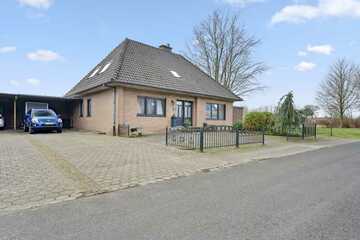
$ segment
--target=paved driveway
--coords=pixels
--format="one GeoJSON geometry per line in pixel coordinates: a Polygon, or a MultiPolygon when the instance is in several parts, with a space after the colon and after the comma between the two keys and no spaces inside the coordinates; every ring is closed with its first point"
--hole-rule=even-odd
{"type": "Polygon", "coordinates": [[[115,190],[127,188],[189,175],[202,171],[206,171],[236,165],[256,159],[262,159],[286,155],[316,149],[333,144],[333,142],[320,144],[308,143],[290,143],[274,141],[269,141],[265,147],[261,145],[242,146],[240,151],[233,148],[228,148],[220,150],[210,150],[203,154],[195,151],[186,151],[164,146],[161,136],[157,136],[138,138],[121,138],[82,132],[69,131],[62,134],[36,134],[32,135],[20,133],[0,132],[0,212],[5,210],[25,208],[42,205],[115,190]]]}

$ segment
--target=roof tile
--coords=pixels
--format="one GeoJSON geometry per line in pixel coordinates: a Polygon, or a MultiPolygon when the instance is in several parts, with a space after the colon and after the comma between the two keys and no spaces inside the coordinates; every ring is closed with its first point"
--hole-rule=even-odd
{"type": "Polygon", "coordinates": [[[172,91],[179,91],[191,94],[202,95],[219,98],[235,100],[241,100],[230,91],[222,86],[205,73],[182,56],[178,54],[144,44],[127,38],[96,66],[76,85],[65,96],[71,96],[101,85],[111,82],[111,81],[120,83],[144,86],[162,89],[172,91]],[[109,61],[113,61],[110,67],[103,73],[98,72],[95,76],[88,78],[97,67],[104,67],[109,61]],[[181,77],[174,76],[171,71],[177,72],[181,77]]]}

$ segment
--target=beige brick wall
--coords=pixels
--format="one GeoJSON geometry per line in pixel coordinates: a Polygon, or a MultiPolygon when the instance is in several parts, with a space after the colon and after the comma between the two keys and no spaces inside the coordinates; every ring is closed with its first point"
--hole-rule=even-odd
{"type": "Polygon", "coordinates": [[[220,101],[211,99],[199,98],[198,97],[196,104],[196,105],[198,109],[196,115],[197,113],[197,126],[201,127],[204,124],[202,123],[206,123],[210,125],[232,125],[233,123],[233,103],[231,102],[220,101]],[[206,117],[206,104],[208,103],[213,103],[224,104],[226,105],[225,109],[226,108],[225,112],[226,112],[225,120],[207,120],[206,117]]]}
{"type": "Polygon", "coordinates": [[[153,92],[142,90],[137,90],[126,88],[121,88],[117,91],[118,93],[119,105],[118,116],[120,124],[129,124],[130,126],[141,127],[144,129],[145,133],[149,133],[164,132],[166,127],[171,126],[171,118],[175,113],[176,100],[187,100],[193,102],[193,126],[202,126],[204,122],[213,125],[232,125],[232,102],[216,101],[218,100],[207,99],[191,97],[180,95],[169,94],[157,92],[153,92]],[[144,96],[160,98],[166,98],[166,117],[149,117],[137,116],[138,110],[137,96],[144,96]],[[206,120],[205,108],[207,102],[212,103],[226,104],[226,120],[222,121],[206,120]]]}
{"type": "MultiPolygon", "coordinates": [[[[213,125],[232,125],[233,111],[232,102],[228,102],[209,99],[185,96],[153,91],[132,89],[128,88],[118,87],[117,90],[116,100],[117,104],[116,122],[116,126],[124,124],[128,124],[132,127],[141,127],[144,129],[144,133],[156,133],[165,132],[165,128],[171,126],[171,118],[175,113],[176,100],[185,100],[193,102],[193,126],[202,126],[204,122],[213,125]],[[166,99],[166,117],[150,117],[138,116],[138,96],[145,96],[149,97],[162,98],[166,99]],[[226,104],[226,120],[222,121],[211,120],[207,120],[205,111],[206,103],[213,103],[226,104]]],[[[79,117],[79,106],[75,107],[74,118],[74,127],[76,128],[102,132],[109,134],[112,134],[113,109],[113,89],[83,96],[84,108],[84,117],[79,117]],[[87,101],[88,97],[92,99],[92,117],[86,117],[87,101]]]]}
{"type": "Polygon", "coordinates": [[[89,130],[94,131],[103,132],[107,134],[112,134],[113,110],[113,89],[108,90],[99,92],[83,96],[83,113],[84,113],[83,117],[80,117],[80,108],[78,104],[74,109],[73,122],[75,128],[89,130]],[[92,98],[92,113],[91,117],[87,117],[87,99],[92,98]]]}
{"type": "MultiPolygon", "coordinates": [[[[128,124],[132,127],[142,127],[145,133],[152,133],[165,132],[165,127],[170,127],[171,123],[171,118],[175,112],[175,108],[176,100],[180,99],[182,100],[195,101],[195,99],[191,97],[178,96],[170,94],[140,90],[131,89],[127,88],[119,88],[117,92],[118,92],[119,105],[118,112],[119,124],[128,124]],[[153,117],[137,116],[138,112],[138,96],[145,96],[149,97],[162,98],[166,99],[166,117],[153,117]]],[[[194,118],[192,123],[195,124],[194,118]]],[[[193,116],[194,114],[194,108],[193,110],[193,116]]]]}

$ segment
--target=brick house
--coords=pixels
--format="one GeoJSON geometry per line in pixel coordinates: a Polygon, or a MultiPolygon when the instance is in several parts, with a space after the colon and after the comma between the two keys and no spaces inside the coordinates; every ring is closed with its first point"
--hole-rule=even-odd
{"type": "Polygon", "coordinates": [[[163,132],[166,127],[171,127],[182,125],[201,126],[205,123],[212,125],[231,125],[233,121],[233,101],[241,101],[241,99],[215,81],[209,76],[182,56],[173,52],[169,45],[162,45],[157,48],[130,39],[126,39],[118,46],[96,66],[76,85],[67,93],[65,97],[80,99],[73,112],[73,126],[76,128],[102,132],[116,135],[121,126],[142,127],[145,133],[163,132]]]}

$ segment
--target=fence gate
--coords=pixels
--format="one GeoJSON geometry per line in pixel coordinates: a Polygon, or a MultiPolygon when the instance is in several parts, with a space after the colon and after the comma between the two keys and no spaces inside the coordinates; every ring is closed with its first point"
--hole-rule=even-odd
{"type": "Polygon", "coordinates": [[[291,128],[288,129],[287,134],[287,139],[288,141],[289,137],[300,137],[303,139],[307,138],[308,137],[314,137],[315,140],[317,137],[317,125],[315,124],[302,124],[301,127],[291,128]]]}

